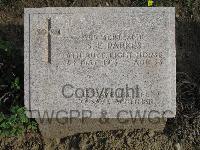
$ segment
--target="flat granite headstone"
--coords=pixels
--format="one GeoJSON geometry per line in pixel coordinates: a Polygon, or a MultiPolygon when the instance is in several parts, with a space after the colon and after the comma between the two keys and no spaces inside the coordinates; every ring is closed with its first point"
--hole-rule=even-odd
{"type": "MultiPolygon", "coordinates": [[[[65,127],[66,131],[71,134],[81,132],[97,131],[106,129],[109,130],[137,126],[134,124],[129,124],[135,118],[146,120],[160,118],[170,118],[175,117],[176,111],[176,66],[175,33],[175,9],[170,7],[148,8],[138,8],[122,7],[103,8],[87,7],[75,8],[29,8],[25,9],[24,22],[24,38],[25,42],[24,61],[24,77],[25,105],[27,109],[27,115],[31,118],[37,118],[41,128],[51,131],[54,125],[50,125],[47,120],[53,118],[56,124],[60,124],[65,127]],[[112,120],[109,126],[98,122],[99,118],[104,120],[108,119],[112,120]],[[76,118],[74,122],[70,118],[76,118]],[[128,119],[129,123],[125,124],[128,119]],[[83,118],[85,122],[83,126],[83,118]],[[43,124],[42,119],[45,120],[43,124]]],[[[58,136],[63,134],[62,129],[58,136]]],[[[142,127],[140,122],[137,127],[142,127]]],[[[157,127],[155,122],[153,128],[157,127]]],[[[148,126],[148,122],[143,126],[148,126]]]]}

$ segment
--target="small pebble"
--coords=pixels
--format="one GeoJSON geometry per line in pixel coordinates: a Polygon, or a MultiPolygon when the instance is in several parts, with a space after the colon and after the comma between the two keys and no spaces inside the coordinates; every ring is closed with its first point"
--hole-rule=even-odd
{"type": "Polygon", "coordinates": [[[150,130],[148,134],[150,136],[148,137],[153,137],[155,134],[155,132],[150,130]]]}
{"type": "Polygon", "coordinates": [[[175,143],[174,146],[175,150],[181,150],[181,147],[179,143],[175,143]]]}
{"type": "Polygon", "coordinates": [[[106,6],[109,6],[109,4],[110,3],[106,2],[106,6]]]}

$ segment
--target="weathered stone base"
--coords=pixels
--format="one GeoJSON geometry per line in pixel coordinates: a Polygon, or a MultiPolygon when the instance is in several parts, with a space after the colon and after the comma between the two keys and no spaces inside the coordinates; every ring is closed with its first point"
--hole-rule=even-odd
{"type": "Polygon", "coordinates": [[[107,119],[95,119],[89,118],[79,119],[75,118],[71,119],[67,119],[62,118],[64,119],[45,119],[39,120],[41,119],[36,119],[37,123],[38,122],[41,133],[45,138],[61,138],[75,134],[79,133],[90,132],[102,131],[126,129],[142,129],[140,128],[150,129],[154,131],[161,131],[164,129],[166,122],[166,118],[143,119],[117,119],[113,118],[107,119]]]}

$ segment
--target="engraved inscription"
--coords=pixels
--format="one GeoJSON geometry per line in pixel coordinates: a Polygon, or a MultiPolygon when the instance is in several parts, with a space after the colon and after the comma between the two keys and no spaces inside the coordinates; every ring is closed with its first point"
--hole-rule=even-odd
{"type": "Polygon", "coordinates": [[[121,31],[120,33],[106,34],[82,34],[84,35],[78,37],[72,36],[66,37],[67,41],[69,39],[73,42],[75,42],[75,45],[80,45],[78,44],[82,43],[81,48],[79,46],[78,52],[73,50],[78,48],[72,46],[71,50],[67,49],[67,47],[66,46],[65,54],[62,59],[64,59],[67,65],[80,66],[107,66],[112,65],[117,66],[120,62],[125,61],[132,61],[132,64],[137,67],[141,67],[143,66],[150,67],[159,66],[163,64],[164,62],[163,54],[162,52],[152,51],[144,51],[142,50],[143,34],[129,32],[125,30],[126,31],[121,31]],[[83,51],[86,49],[88,51],[83,51]],[[92,50],[92,52],[89,51],[92,50]]]}

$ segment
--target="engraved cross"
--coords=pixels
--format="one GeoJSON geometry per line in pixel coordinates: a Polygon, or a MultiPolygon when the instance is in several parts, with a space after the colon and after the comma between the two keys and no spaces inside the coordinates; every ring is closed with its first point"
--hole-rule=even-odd
{"type": "Polygon", "coordinates": [[[51,28],[51,18],[48,18],[47,21],[47,25],[46,29],[39,29],[37,30],[39,35],[43,35],[46,36],[47,40],[47,46],[44,51],[44,61],[47,63],[51,63],[51,36],[54,35],[60,35],[60,29],[55,29],[51,28]]]}

